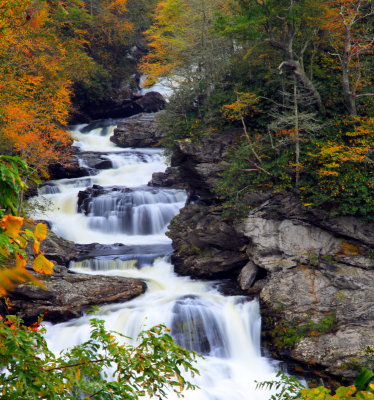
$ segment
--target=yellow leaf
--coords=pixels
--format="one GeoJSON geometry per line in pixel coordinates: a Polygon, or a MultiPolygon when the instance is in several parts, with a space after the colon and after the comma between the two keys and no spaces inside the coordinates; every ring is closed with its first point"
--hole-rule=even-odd
{"type": "Polygon", "coordinates": [[[37,240],[35,240],[33,244],[33,250],[35,254],[38,254],[39,252],[40,246],[40,242],[37,240]]]}
{"type": "Polygon", "coordinates": [[[24,268],[26,265],[27,261],[20,253],[16,253],[16,267],[19,268],[24,268]]]}
{"type": "Polygon", "coordinates": [[[27,246],[28,242],[26,238],[22,235],[18,236],[15,242],[19,245],[20,248],[25,248],[27,246]]]}
{"type": "Polygon", "coordinates": [[[38,223],[35,229],[35,236],[36,238],[39,242],[44,240],[46,238],[47,234],[47,227],[46,225],[42,223],[38,223]]]}
{"type": "Polygon", "coordinates": [[[75,379],[78,380],[80,379],[80,369],[78,368],[75,374],[75,379]]]}
{"type": "Polygon", "coordinates": [[[4,247],[1,247],[0,250],[0,255],[7,257],[7,258],[10,257],[10,253],[8,249],[4,247]]]}
{"type": "Polygon", "coordinates": [[[9,237],[13,239],[17,237],[21,228],[23,224],[24,218],[20,217],[16,217],[11,215],[7,215],[3,217],[3,218],[0,222],[0,227],[4,228],[9,237]]]}
{"type": "Polygon", "coordinates": [[[54,266],[53,262],[52,262],[45,258],[44,254],[39,254],[35,259],[33,263],[33,268],[36,272],[44,274],[52,274],[53,272],[53,266],[54,266]]]}

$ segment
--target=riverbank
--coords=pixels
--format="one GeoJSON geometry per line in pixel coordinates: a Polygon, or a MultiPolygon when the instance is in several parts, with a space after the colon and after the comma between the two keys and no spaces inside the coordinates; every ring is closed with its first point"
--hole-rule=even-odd
{"type": "Polygon", "coordinates": [[[187,205],[171,223],[169,235],[172,239],[175,252],[172,258],[177,272],[183,275],[213,279],[228,278],[235,281],[239,292],[259,296],[262,305],[263,335],[264,343],[275,357],[300,363],[320,373],[350,380],[370,359],[370,350],[374,337],[374,321],[372,288],[374,284],[374,267],[372,231],[374,226],[351,217],[335,218],[325,211],[304,206],[289,193],[272,194],[266,191],[253,193],[245,199],[249,211],[245,218],[237,222],[227,217],[227,211],[216,199],[212,189],[217,175],[221,169],[230,140],[235,134],[203,138],[199,145],[186,140],[177,142],[171,165],[178,170],[198,200],[196,204],[187,205]]]}

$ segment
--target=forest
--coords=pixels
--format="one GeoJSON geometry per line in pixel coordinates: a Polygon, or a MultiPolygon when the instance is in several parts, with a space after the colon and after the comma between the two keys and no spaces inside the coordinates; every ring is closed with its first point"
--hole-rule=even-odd
{"type": "MultiPolygon", "coordinates": [[[[161,143],[169,157],[178,141],[185,140],[199,147],[207,137],[219,142],[221,134],[232,138],[224,169],[214,187],[214,204],[224,208],[225,220],[241,221],[252,207],[247,200],[251,193],[289,193],[307,209],[321,209],[333,217],[350,216],[369,223],[374,222],[374,5],[372,0],[13,0],[0,0],[0,298],[7,304],[9,292],[25,281],[43,288],[43,283],[25,266],[29,260],[37,273],[53,274],[53,264],[39,249],[46,237],[48,228],[43,222],[30,229],[26,208],[28,193],[50,177],[50,165],[58,163],[68,167],[72,161],[74,140],[69,131],[69,123],[76,122],[91,108],[97,108],[116,97],[122,90],[139,91],[139,76],[145,77],[144,86],[151,87],[162,78],[173,90],[158,124],[168,133],[161,143]],[[31,259],[25,249],[28,245],[32,247],[31,259]]],[[[179,390],[195,387],[180,374],[179,367],[197,373],[192,364],[195,354],[176,346],[162,326],[144,336],[139,349],[121,347],[97,319],[92,321],[92,341],[56,359],[42,338],[40,325],[26,326],[17,318],[5,318],[0,314],[0,385],[4,399],[65,398],[67,391],[80,398],[137,398],[146,385],[149,394],[164,396],[163,386],[174,386],[179,390]],[[85,380],[85,374],[99,376],[100,369],[112,363],[120,365],[117,382],[85,380]],[[141,359],[149,354],[147,336],[161,354],[155,358],[150,377],[142,381],[135,375],[147,368],[141,359]],[[33,347],[38,353],[37,366],[21,368],[22,359],[33,360],[33,347]],[[94,360],[101,345],[109,356],[94,360]],[[24,397],[25,384],[31,387],[29,397],[24,397]],[[162,366],[162,357],[170,357],[169,365],[162,366]],[[12,375],[11,379],[1,370],[5,365],[12,375]],[[67,380],[62,379],[59,371],[68,371],[67,380]]],[[[372,399],[374,375],[368,368],[359,377],[356,386],[342,387],[333,398],[327,388],[291,391],[298,385],[282,376],[285,392],[276,398],[331,399],[372,399]]]]}

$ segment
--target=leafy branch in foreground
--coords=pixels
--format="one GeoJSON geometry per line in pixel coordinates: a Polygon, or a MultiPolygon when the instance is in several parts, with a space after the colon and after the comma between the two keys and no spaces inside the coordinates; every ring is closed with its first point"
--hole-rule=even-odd
{"type": "Polygon", "coordinates": [[[278,378],[277,380],[269,381],[256,382],[256,389],[265,389],[270,390],[274,389],[278,392],[270,397],[271,400],[286,400],[294,398],[300,394],[300,391],[305,388],[298,379],[294,377],[286,375],[282,371],[278,371],[276,377],[278,378]]]}
{"type": "Polygon", "coordinates": [[[105,330],[104,321],[91,318],[91,336],[87,342],[64,351],[58,357],[49,349],[43,335],[44,331],[37,326],[25,327],[18,318],[12,316],[0,321],[0,392],[3,400],[25,400],[38,398],[59,399],[127,399],[136,400],[145,395],[164,398],[168,390],[173,390],[179,397],[184,389],[193,389],[197,388],[183,377],[182,370],[193,376],[199,371],[192,365],[196,358],[196,354],[177,345],[162,324],[139,334],[137,346],[121,343],[117,340],[126,338],[120,333],[105,330]]]}
{"type": "Polygon", "coordinates": [[[256,382],[256,389],[265,389],[269,390],[273,389],[277,391],[277,393],[271,396],[270,400],[290,400],[288,399],[300,400],[374,400],[374,373],[364,367],[361,372],[357,377],[353,385],[347,387],[343,386],[338,387],[334,395],[331,394],[331,390],[325,387],[321,386],[314,388],[305,388],[297,378],[289,376],[279,371],[277,375],[278,380],[258,382],[256,382]]]}

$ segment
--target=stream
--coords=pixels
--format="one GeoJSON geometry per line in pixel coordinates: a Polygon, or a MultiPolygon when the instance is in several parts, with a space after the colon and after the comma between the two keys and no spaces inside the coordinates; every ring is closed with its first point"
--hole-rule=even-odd
{"type": "MultiPolygon", "coordinates": [[[[91,128],[86,125],[74,126],[72,133],[81,152],[80,163],[85,166],[84,152],[100,153],[101,157],[111,161],[112,167],[87,177],[52,181],[40,188],[40,195],[50,203],[50,209],[42,215],[33,216],[50,221],[53,232],[78,244],[99,243],[106,246],[105,254],[98,253],[95,257],[72,262],[70,270],[91,274],[112,275],[143,279],[148,285],[144,294],[128,302],[100,307],[97,317],[106,321],[106,328],[120,332],[129,337],[136,337],[140,331],[161,323],[171,328],[173,336],[179,344],[203,354],[205,358],[197,362],[200,373],[193,381],[201,389],[185,392],[186,400],[268,400],[270,392],[255,390],[255,381],[275,379],[276,367],[274,361],[262,356],[260,344],[261,322],[258,300],[250,301],[244,296],[223,296],[217,289],[217,282],[198,281],[176,275],[170,262],[171,242],[165,235],[169,222],[185,204],[186,196],[184,191],[173,189],[154,188],[146,186],[153,172],[165,171],[166,162],[160,149],[123,149],[116,147],[109,139],[115,127],[115,121],[103,121],[91,128]],[[84,211],[78,212],[78,192],[99,184],[102,188],[100,194],[91,198],[86,202],[84,211]],[[119,254],[117,243],[126,244],[126,251],[119,254]]],[[[51,349],[56,352],[89,339],[89,315],[81,318],[54,325],[47,323],[47,340],[51,349]]],[[[175,394],[171,393],[169,398],[174,398],[175,394]]]]}

